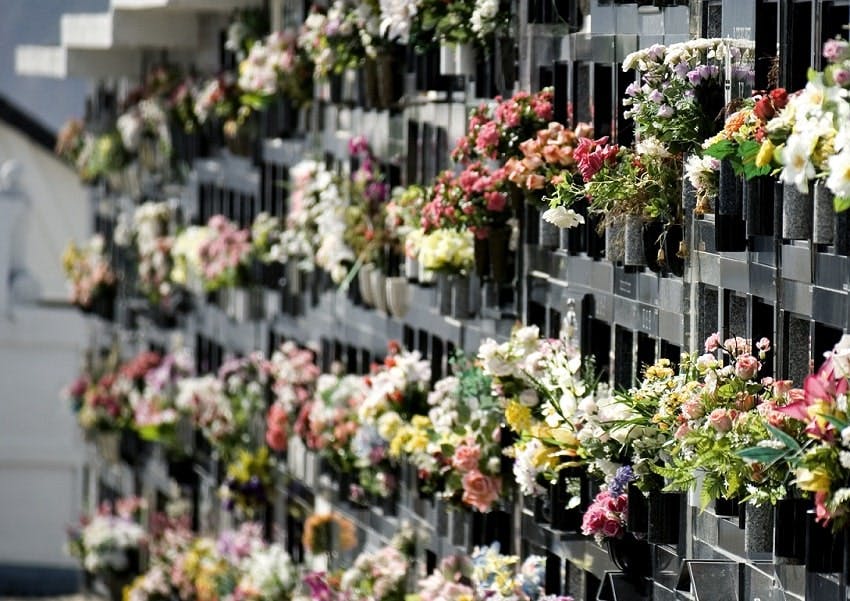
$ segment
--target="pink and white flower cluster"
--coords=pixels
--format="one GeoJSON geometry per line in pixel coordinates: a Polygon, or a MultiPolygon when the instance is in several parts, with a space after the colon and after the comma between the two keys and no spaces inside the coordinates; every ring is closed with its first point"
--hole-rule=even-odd
{"type": "Polygon", "coordinates": [[[581,527],[583,535],[593,535],[600,544],[605,538],[620,538],[625,531],[628,509],[628,498],[626,492],[613,496],[609,490],[604,490],[597,495],[584,514],[581,527]]]}

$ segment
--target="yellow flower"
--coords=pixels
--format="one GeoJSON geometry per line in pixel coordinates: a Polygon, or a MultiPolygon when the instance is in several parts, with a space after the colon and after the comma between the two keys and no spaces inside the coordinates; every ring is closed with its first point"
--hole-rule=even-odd
{"type": "Polygon", "coordinates": [[[829,491],[831,483],[828,471],[820,466],[811,470],[803,468],[797,470],[796,475],[796,483],[799,488],[803,490],[815,492],[824,491],[829,491]]]}
{"type": "Polygon", "coordinates": [[[396,458],[401,456],[407,443],[411,435],[411,431],[406,428],[401,428],[390,442],[389,451],[390,456],[396,458]]]}
{"type": "Polygon", "coordinates": [[[411,420],[411,424],[416,428],[421,429],[427,429],[432,424],[428,416],[420,415],[414,415],[411,420]]]}
{"type": "Polygon", "coordinates": [[[768,139],[766,138],[763,142],[756,157],[755,162],[756,167],[761,168],[770,165],[773,159],[775,147],[773,143],[768,139]]]}
{"type": "Polygon", "coordinates": [[[531,425],[531,409],[515,400],[510,400],[505,410],[505,417],[507,422],[511,429],[518,433],[528,429],[531,425]]]}
{"type": "Polygon", "coordinates": [[[553,453],[551,448],[547,447],[542,447],[532,458],[532,465],[538,469],[544,469],[548,468],[553,469],[558,466],[558,458],[553,453]]]}
{"type": "Polygon", "coordinates": [[[574,432],[568,428],[556,428],[551,430],[551,437],[561,445],[573,447],[577,446],[578,442],[574,432]]]}
{"type": "Polygon", "coordinates": [[[407,453],[424,452],[427,448],[429,441],[427,434],[421,431],[414,431],[412,434],[406,446],[407,453]]]}

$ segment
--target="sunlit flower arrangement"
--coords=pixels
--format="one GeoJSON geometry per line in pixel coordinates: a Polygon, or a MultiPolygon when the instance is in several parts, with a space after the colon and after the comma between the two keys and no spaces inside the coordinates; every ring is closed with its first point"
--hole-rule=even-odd
{"type": "Polygon", "coordinates": [[[267,414],[266,442],[274,451],[282,451],[286,449],[290,431],[304,407],[313,402],[316,394],[316,385],[321,373],[315,362],[315,354],[310,350],[300,348],[289,340],[271,355],[270,362],[272,389],[274,400],[267,414]]]}
{"type": "Polygon", "coordinates": [[[473,43],[484,48],[493,36],[505,31],[509,23],[510,8],[499,0],[476,0],[472,2],[465,0],[418,0],[416,14],[411,26],[413,39],[420,45],[427,45],[427,41],[437,39],[444,43],[453,44],[462,44],[473,43]]]}
{"type": "Polygon", "coordinates": [[[380,18],[375,6],[368,2],[356,3],[351,0],[334,0],[325,11],[314,4],[303,24],[298,37],[298,45],[307,55],[314,65],[314,74],[317,79],[324,79],[333,74],[341,74],[345,69],[357,67],[366,56],[375,56],[377,52],[375,44],[380,28],[380,18]]]}
{"type": "Polygon", "coordinates": [[[471,579],[475,593],[475,599],[499,601],[537,601],[545,598],[545,560],[542,556],[531,555],[521,562],[518,556],[501,554],[499,544],[494,543],[487,547],[476,547],[471,555],[472,567],[471,579]]]}
{"type": "Polygon", "coordinates": [[[351,601],[404,601],[407,593],[407,578],[411,565],[410,548],[410,533],[403,529],[394,538],[389,545],[380,548],[374,552],[364,551],[355,560],[352,566],[344,572],[341,579],[340,588],[345,591],[351,601]]]}
{"type": "Polygon", "coordinates": [[[207,226],[209,230],[209,237],[198,247],[198,254],[204,286],[207,291],[215,291],[225,287],[231,287],[239,284],[245,279],[244,272],[248,267],[252,253],[252,247],[250,239],[250,231],[246,229],[241,229],[222,215],[214,215],[209,220],[207,226]]]}
{"type": "Polygon", "coordinates": [[[70,299],[73,304],[83,308],[89,308],[97,297],[101,295],[108,295],[113,292],[117,280],[107,257],[104,237],[98,234],[93,236],[83,245],[79,246],[73,242],[69,243],[62,256],[62,266],[71,288],[70,299]]]}
{"type": "Polygon", "coordinates": [[[468,230],[459,231],[451,229],[436,229],[421,238],[419,250],[419,260],[424,268],[435,272],[456,273],[468,273],[474,265],[474,245],[472,232],[468,230]]]}
{"type": "Polygon", "coordinates": [[[698,473],[704,474],[702,484],[703,504],[716,497],[743,498],[756,504],[773,503],[787,496],[788,465],[778,463],[768,464],[745,460],[738,452],[772,439],[771,430],[779,430],[792,437],[799,437],[801,429],[791,420],[787,420],[783,414],[785,404],[799,398],[803,391],[791,389],[791,382],[759,378],[759,372],[770,346],[768,339],[761,339],[753,345],[750,340],[737,337],[722,341],[715,333],[706,340],[704,354],[696,358],[684,356],[679,369],[687,373],[683,387],[672,391],[653,419],[662,427],[669,426],[666,435],[673,431],[674,442],[667,445],[671,456],[666,465],[655,471],[667,479],[667,489],[686,490],[694,487],[698,473]]]}
{"type": "Polygon", "coordinates": [[[607,538],[619,538],[625,533],[628,513],[628,502],[627,487],[633,476],[630,466],[623,466],[617,470],[616,474],[608,481],[605,489],[599,492],[585,512],[583,517],[581,530],[584,535],[592,536],[600,543],[607,538]]]}
{"type": "Polygon", "coordinates": [[[387,423],[389,432],[394,434],[390,444],[390,454],[395,457],[405,456],[417,470],[421,488],[446,500],[467,505],[481,512],[490,511],[502,496],[503,488],[501,476],[502,454],[500,427],[503,417],[499,402],[491,393],[491,382],[478,365],[460,355],[452,360],[454,374],[437,382],[428,397],[429,415],[417,415],[399,425],[387,423]]]}
{"type": "Polygon", "coordinates": [[[843,529],[850,514],[850,420],[847,407],[848,379],[850,375],[850,339],[845,335],[831,352],[826,353],[826,359],[817,373],[806,376],[803,393],[776,410],[803,429],[803,433],[795,438],[780,428],[770,428],[773,439],[740,453],[749,460],[763,464],[789,463],[793,471],[795,487],[806,493],[813,494],[817,521],[825,526],[831,523],[833,530],[843,529]]]}
{"type": "Polygon", "coordinates": [[[489,338],[480,345],[478,356],[485,373],[493,378],[493,393],[502,401],[506,424],[520,437],[510,450],[515,459],[514,475],[521,493],[525,495],[538,495],[545,492],[540,480],[555,482],[558,470],[582,462],[578,435],[583,426],[586,413],[592,409],[596,401],[597,385],[592,366],[585,363],[579,351],[567,341],[541,338],[537,326],[516,327],[509,340],[501,344],[489,338]]]}
{"type": "Polygon", "coordinates": [[[329,513],[313,513],[305,520],[302,544],[309,553],[315,556],[347,551],[357,546],[357,533],[354,523],[338,513],[331,512],[329,513]]]}
{"type": "Polygon", "coordinates": [[[132,423],[142,438],[161,442],[168,446],[175,443],[176,426],[181,414],[176,404],[179,381],[194,375],[194,358],[187,349],[180,348],[164,356],[158,365],[147,371],[144,386],[140,393],[130,397],[133,412],[132,423]]]}
{"type": "Polygon", "coordinates": [[[291,30],[287,30],[272,33],[252,45],[246,57],[239,65],[238,85],[242,93],[240,101],[256,110],[262,109],[280,92],[284,92],[289,99],[299,102],[308,100],[309,81],[312,68],[306,55],[297,45],[297,33],[291,30]]]}
{"type": "Polygon", "coordinates": [[[274,490],[272,472],[273,464],[267,447],[263,446],[256,451],[252,451],[247,448],[240,448],[237,452],[235,457],[227,466],[225,479],[219,490],[219,495],[225,508],[237,515],[251,519],[255,519],[259,511],[263,509],[272,498],[274,490]]]}
{"type": "Polygon", "coordinates": [[[462,162],[491,159],[505,160],[512,157],[522,159],[523,153],[520,146],[522,142],[534,138],[540,130],[545,129],[554,116],[553,93],[552,88],[546,88],[538,93],[518,92],[509,99],[496,97],[492,103],[484,103],[471,111],[466,135],[459,139],[452,153],[452,158],[456,161],[462,162]]]}
{"type": "Polygon", "coordinates": [[[80,560],[84,569],[91,573],[100,573],[109,572],[124,573],[137,570],[138,554],[146,540],[146,531],[139,523],[141,510],[145,507],[142,499],[135,497],[117,499],[115,503],[107,502],[102,503],[94,516],[83,518],[79,526],[71,528],[69,532],[69,552],[80,560]]]}

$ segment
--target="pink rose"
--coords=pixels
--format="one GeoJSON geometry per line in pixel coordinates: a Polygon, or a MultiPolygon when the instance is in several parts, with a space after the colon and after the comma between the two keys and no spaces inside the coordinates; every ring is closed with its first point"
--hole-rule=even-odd
{"type": "Polygon", "coordinates": [[[267,430],[266,435],[266,442],[271,449],[275,451],[282,451],[286,449],[288,440],[287,434],[284,428],[278,427],[272,427],[267,430]]]}
{"type": "Polygon", "coordinates": [[[683,422],[677,429],[674,434],[674,438],[678,440],[682,439],[685,436],[690,432],[690,427],[687,422],[683,422]]]}
{"type": "Polygon", "coordinates": [[[723,433],[729,432],[732,428],[733,423],[732,422],[733,417],[732,413],[722,408],[714,409],[709,416],[709,421],[718,433],[723,433]]]}
{"type": "Polygon", "coordinates": [[[607,503],[607,507],[608,511],[616,513],[622,513],[626,510],[628,506],[628,502],[627,497],[624,493],[615,497],[609,496],[607,503]]]}
{"type": "Polygon", "coordinates": [[[464,443],[457,447],[452,458],[452,464],[454,468],[462,472],[468,472],[477,469],[480,458],[480,449],[478,445],[464,443]]]}
{"type": "Polygon", "coordinates": [[[476,469],[466,473],[462,479],[463,491],[462,501],[481,512],[487,512],[500,495],[501,489],[501,483],[500,479],[487,476],[476,469]]]}
{"type": "Polygon", "coordinates": [[[606,520],[605,514],[599,506],[594,504],[584,513],[582,521],[582,533],[586,535],[593,535],[601,530],[606,520]]]}
{"type": "Polygon", "coordinates": [[[718,349],[720,345],[719,333],[713,333],[705,340],[704,347],[706,353],[712,353],[718,349]]]}
{"type": "Polygon", "coordinates": [[[761,367],[760,363],[756,357],[748,354],[745,354],[738,357],[735,364],[735,372],[736,376],[744,380],[750,380],[756,375],[761,367]]]}
{"type": "Polygon", "coordinates": [[[487,210],[494,212],[501,212],[504,210],[507,203],[507,198],[505,194],[498,192],[492,191],[486,193],[485,196],[487,203],[487,210]]]}
{"type": "Polygon", "coordinates": [[[704,407],[699,398],[690,398],[682,405],[682,415],[686,418],[690,420],[698,419],[704,415],[704,407]]]}
{"type": "Polygon", "coordinates": [[[612,538],[618,537],[622,532],[622,525],[619,519],[607,519],[603,525],[602,529],[602,533],[605,537],[612,538]]]}
{"type": "Polygon", "coordinates": [[[532,174],[527,177],[525,184],[525,187],[530,190],[539,190],[544,188],[547,179],[543,176],[538,174],[532,174]]]}

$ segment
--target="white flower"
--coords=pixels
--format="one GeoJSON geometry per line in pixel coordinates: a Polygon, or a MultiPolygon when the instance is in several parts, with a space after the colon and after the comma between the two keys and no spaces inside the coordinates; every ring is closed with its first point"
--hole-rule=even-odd
{"type": "Polygon", "coordinates": [[[418,0],[380,0],[380,11],[381,15],[380,28],[380,33],[391,41],[396,41],[402,44],[407,44],[409,40],[410,28],[412,22],[418,11],[418,0]]]}
{"type": "Polygon", "coordinates": [[[780,153],[780,160],[784,166],[779,179],[784,183],[795,185],[800,192],[807,193],[809,180],[815,177],[816,171],[811,159],[812,153],[816,139],[812,139],[808,134],[790,134],[780,153]]]}
{"type": "Polygon", "coordinates": [[[543,213],[542,218],[546,221],[560,228],[565,229],[574,227],[585,222],[584,217],[578,214],[572,209],[568,209],[562,206],[558,206],[547,210],[543,213]]]}
{"type": "Polygon", "coordinates": [[[846,198],[850,197],[850,148],[849,148],[827,158],[829,174],[826,180],[826,185],[832,193],[839,197],[846,198]]]}
{"type": "Polygon", "coordinates": [[[671,156],[671,154],[661,141],[654,137],[647,137],[636,144],[636,150],[638,154],[658,158],[667,158],[671,156]]]}

